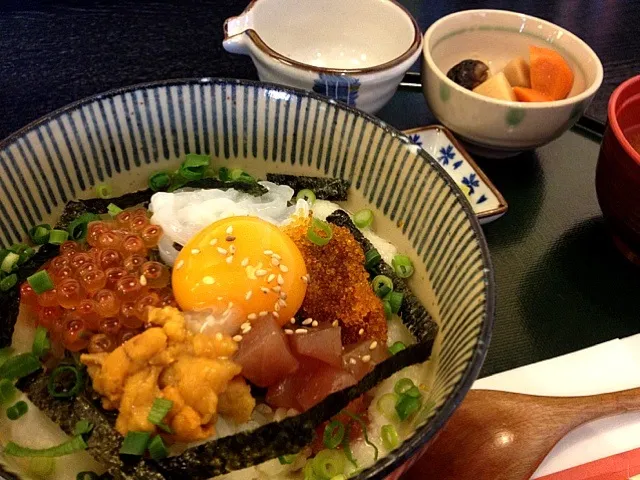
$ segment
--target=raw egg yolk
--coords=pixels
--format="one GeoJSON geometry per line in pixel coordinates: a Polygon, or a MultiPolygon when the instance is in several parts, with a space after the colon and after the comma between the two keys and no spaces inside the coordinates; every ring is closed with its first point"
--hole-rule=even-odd
{"type": "Polygon", "coordinates": [[[230,217],[215,222],[199,232],[181,250],[174,265],[172,276],[172,285],[175,298],[183,311],[211,309],[218,310],[223,306],[232,306],[250,322],[271,314],[282,326],[289,321],[299,309],[305,297],[308,277],[306,267],[301,253],[295,243],[275,225],[255,217],[230,217]]]}

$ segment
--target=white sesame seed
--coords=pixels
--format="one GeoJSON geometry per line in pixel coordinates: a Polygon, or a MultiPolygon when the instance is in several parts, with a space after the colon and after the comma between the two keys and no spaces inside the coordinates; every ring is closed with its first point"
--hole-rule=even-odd
{"type": "Polygon", "coordinates": [[[139,279],[139,283],[143,286],[146,286],[147,284],[147,280],[145,276],[146,275],[141,275],[139,279]]]}
{"type": "Polygon", "coordinates": [[[302,281],[306,284],[310,283],[309,282],[309,278],[308,275],[305,275],[301,276],[302,281]]]}
{"type": "Polygon", "coordinates": [[[277,313],[279,311],[281,307],[280,307],[279,303],[276,302],[274,305],[274,309],[277,313]]]}
{"type": "Polygon", "coordinates": [[[230,245],[229,248],[229,252],[233,255],[236,251],[236,247],[234,245],[230,245]]]}
{"type": "Polygon", "coordinates": [[[231,264],[233,261],[234,256],[232,255],[231,255],[226,258],[226,262],[227,264],[231,264]]]}
{"type": "Polygon", "coordinates": [[[181,260],[177,263],[176,268],[177,269],[179,269],[183,267],[184,263],[184,262],[185,261],[181,260]]]}
{"type": "Polygon", "coordinates": [[[289,270],[287,266],[283,264],[282,263],[279,267],[280,269],[283,273],[287,273],[289,270]]]}
{"type": "Polygon", "coordinates": [[[226,234],[231,235],[233,232],[233,226],[228,226],[226,230],[226,234]]]}
{"type": "Polygon", "coordinates": [[[351,358],[350,361],[351,364],[354,365],[357,363],[355,359],[356,358],[351,358]]]}
{"type": "Polygon", "coordinates": [[[282,275],[278,274],[277,281],[279,285],[283,285],[284,283],[284,277],[283,279],[282,275]]]}
{"type": "Polygon", "coordinates": [[[276,287],[272,287],[272,291],[276,293],[280,293],[281,291],[281,287],[279,286],[274,286],[276,287]]]}
{"type": "Polygon", "coordinates": [[[291,324],[295,324],[296,323],[296,319],[295,318],[291,318],[290,321],[291,324]]]}
{"type": "Polygon", "coordinates": [[[264,255],[270,256],[274,254],[273,253],[271,250],[265,250],[263,251],[264,255]]]}
{"type": "Polygon", "coordinates": [[[267,275],[267,270],[261,269],[257,269],[254,273],[255,276],[257,277],[261,277],[267,275]]]}
{"type": "Polygon", "coordinates": [[[369,349],[371,350],[375,350],[376,349],[378,344],[377,341],[373,341],[370,345],[369,349]]]}
{"type": "Polygon", "coordinates": [[[200,250],[196,248],[195,248],[191,250],[191,254],[196,255],[200,253],[200,250]]]}
{"type": "Polygon", "coordinates": [[[312,327],[318,327],[319,324],[315,319],[312,323],[312,327]]]}
{"type": "Polygon", "coordinates": [[[250,324],[249,326],[242,329],[242,334],[246,334],[251,331],[252,328],[250,324]]]}
{"type": "Polygon", "coordinates": [[[281,307],[286,307],[287,305],[286,301],[285,301],[282,299],[278,299],[278,303],[279,303],[281,307]]]}
{"type": "Polygon", "coordinates": [[[250,290],[246,292],[245,296],[245,300],[249,300],[251,298],[252,294],[252,290],[250,290]]]}
{"type": "Polygon", "coordinates": [[[209,285],[211,285],[215,283],[215,279],[213,277],[209,276],[205,276],[202,280],[204,284],[209,285]]]}
{"type": "Polygon", "coordinates": [[[305,334],[309,331],[306,329],[296,329],[295,332],[297,334],[305,334]]]}
{"type": "Polygon", "coordinates": [[[242,341],[243,338],[242,335],[237,335],[233,337],[233,339],[235,342],[239,342],[242,341]]]}
{"type": "Polygon", "coordinates": [[[248,322],[243,322],[245,323],[241,324],[240,328],[243,329],[244,329],[251,326],[252,325],[248,322]]]}
{"type": "Polygon", "coordinates": [[[242,267],[246,267],[248,265],[249,261],[249,259],[248,258],[244,258],[241,263],[241,264],[242,267]]]}
{"type": "Polygon", "coordinates": [[[274,318],[279,318],[280,316],[278,312],[276,311],[274,311],[271,313],[274,318]]]}
{"type": "Polygon", "coordinates": [[[277,266],[281,263],[280,262],[278,259],[274,258],[271,259],[271,263],[273,266],[277,266]]]}
{"type": "Polygon", "coordinates": [[[289,329],[286,329],[284,330],[285,334],[290,335],[292,335],[294,333],[293,330],[289,329]]]}
{"type": "Polygon", "coordinates": [[[359,335],[363,335],[364,334],[364,330],[365,329],[361,328],[358,333],[359,335]]]}
{"type": "Polygon", "coordinates": [[[281,256],[275,253],[273,253],[272,256],[272,258],[274,258],[278,260],[281,260],[281,256]]]}
{"type": "Polygon", "coordinates": [[[272,282],[275,278],[275,274],[271,273],[273,274],[269,274],[269,276],[267,278],[267,282],[272,282]]]}
{"type": "Polygon", "coordinates": [[[264,294],[268,294],[269,293],[269,289],[265,287],[261,287],[260,289],[264,294]]]}
{"type": "Polygon", "coordinates": [[[259,317],[266,317],[268,314],[268,312],[266,311],[262,311],[258,313],[259,317]]]}
{"type": "Polygon", "coordinates": [[[365,355],[362,357],[362,361],[365,363],[367,363],[371,360],[371,356],[369,355],[365,355]]]}
{"type": "Polygon", "coordinates": [[[334,320],[332,323],[333,328],[334,327],[337,327],[339,324],[338,320],[334,320]]]}
{"type": "Polygon", "coordinates": [[[306,325],[312,325],[310,324],[314,321],[313,320],[312,318],[309,318],[305,319],[302,323],[302,325],[308,326],[306,325]]]}
{"type": "Polygon", "coordinates": [[[280,298],[284,300],[288,299],[287,298],[287,293],[285,292],[280,292],[280,298]]]}
{"type": "Polygon", "coordinates": [[[219,239],[216,238],[212,239],[209,243],[209,245],[214,246],[217,244],[218,240],[219,239]]]}
{"type": "Polygon", "coordinates": [[[225,249],[221,247],[217,247],[217,251],[222,255],[227,255],[228,253],[229,252],[225,249]]]}
{"type": "Polygon", "coordinates": [[[221,341],[223,338],[223,336],[221,332],[217,332],[215,335],[215,339],[219,341],[221,341]]]}
{"type": "Polygon", "coordinates": [[[222,301],[223,299],[223,297],[222,296],[218,296],[217,299],[218,301],[222,301]]]}
{"type": "Polygon", "coordinates": [[[253,320],[257,319],[257,315],[254,313],[250,313],[252,314],[247,315],[247,319],[252,320],[253,320]]]}
{"type": "Polygon", "coordinates": [[[218,359],[221,360],[228,360],[228,356],[219,356],[218,359]]]}

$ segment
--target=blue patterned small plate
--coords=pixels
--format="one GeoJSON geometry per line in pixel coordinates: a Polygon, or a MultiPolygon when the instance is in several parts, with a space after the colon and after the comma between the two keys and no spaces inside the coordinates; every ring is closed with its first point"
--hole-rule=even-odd
{"type": "Polygon", "coordinates": [[[457,141],[449,130],[439,125],[430,125],[432,126],[419,127],[404,131],[411,141],[425,150],[436,159],[450,176],[466,194],[481,224],[486,224],[499,218],[506,213],[508,207],[507,203],[502,195],[486,176],[463,147],[457,141]]]}

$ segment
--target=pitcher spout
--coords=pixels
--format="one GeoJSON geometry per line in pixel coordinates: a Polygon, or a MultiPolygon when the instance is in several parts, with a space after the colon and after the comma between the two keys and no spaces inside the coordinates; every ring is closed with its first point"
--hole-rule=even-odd
{"type": "Polygon", "coordinates": [[[249,30],[253,29],[253,12],[250,10],[244,12],[242,15],[226,19],[224,23],[224,35],[223,46],[226,51],[237,54],[249,54],[249,42],[252,42],[245,33],[249,30]]]}

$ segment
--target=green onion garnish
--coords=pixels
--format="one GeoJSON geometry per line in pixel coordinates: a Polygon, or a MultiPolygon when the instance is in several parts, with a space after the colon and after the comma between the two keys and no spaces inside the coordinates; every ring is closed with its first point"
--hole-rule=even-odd
{"type": "Polygon", "coordinates": [[[166,172],[157,172],[149,177],[148,184],[150,189],[155,192],[167,190],[171,186],[172,180],[170,175],[166,172]]]}
{"type": "Polygon", "coordinates": [[[150,432],[143,432],[129,431],[125,437],[120,450],[120,454],[135,455],[140,456],[144,454],[150,439],[150,432]]]}
{"type": "Polygon", "coordinates": [[[180,166],[178,171],[179,175],[189,181],[197,180],[203,178],[204,175],[210,163],[210,159],[207,155],[187,154],[185,160],[180,166]]]}
{"type": "Polygon", "coordinates": [[[93,424],[88,421],[89,420],[83,419],[78,421],[77,421],[74,427],[73,434],[74,435],[83,435],[87,434],[91,432],[93,428],[93,424]]]}
{"type": "Polygon", "coordinates": [[[332,231],[330,226],[325,222],[314,217],[307,231],[307,238],[313,243],[318,246],[323,246],[329,243],[332,237],[332,231]]]}
{"type": "Polygon", "coordinates": [[[218,176],[221,181],[225,182],[229,182],[231,179],[231,173],[229,168],[225,167],[220,167],[218,171],[218,176]]]}
{"type": "Polygon", "coordinates": [[[87,449],[87,445],[81,436],[76,436],[70,440],[59,445],[44,449],[34,449],[18,445],[13,442],[9,442],[4,449],[4,454],[17,457],[58,457],[67,455],[87,449]]]}
{"type": "Polygon", "coordinates": [[[388,321],[389,320],[391,319],[393,314],[391,305],[390,304],[387,300],[383,302],[383,306],[385,317],[388,321]]]}
{"type": "Polygon", "coordinates": [[[397,275],[401,278],[409,278],[414,272],[414,267],[412,262],[410,258],[406,255],[398,254],[393,257],[392,261],[392,265],[397,275]]]}
{"type": "Polygon", "coordinates": [[[7,249],[10,251],[17,254],[20,254],[30,248],[26,243],[17,243],[12,245],[7,249]]]}
{"type": "Polygon", "coordinates": [[[13,349],[10,347],[7,347],[0,349],[0,366],[13,355],[13,349]]]}
{"type": "Polygon", "coordinates": [[[6,412],[8,418],[13,421],[18,419],[28,412],[28,407],[27,402],[22,401],[18,401],[12,406],[7,409],[6,412]]]}
{"type": "Polygon", "coordinates": [[[68,398],[73,397],[78,394],[84,385],[82,372],[74,366],[70,365],[62,365],[55,368],[49,377],[48,386],[48,390],[50,395],[55,398],[68,398]]]}
{"type": "Polygon", "coordinates": [[[389,451],[395,449],[399,444],[399,437],[397,431],[393,425],[385,425],[381,427],[381,437],[384,447],[389,451]]]}
{"type": "Polygon", "coordinates": [[[50,341],[48,337],[48,333],[47,329],[41,326],[38,326],[35,333],[34,340],[32,347],[32,352],[37,358],[41,358],[50,350],[51,346],[50,341]]]}
{"type": "Polygon", "coordinates": [[[364,228],[368,227],[372,224],[373,220],[373,211],[369,209],[362,209],[354,214],[353,219],[354,224],[359,228],[364,228]]]}
{"type": "Polygon", "coordinates": [[[55,458],[40,457],[36,457],[29,460],[28,469],[29,473],[37,478],[46,479],[50,478],[55,468],[55,458]]]}
{"type": "Polygon", "coordinates": [[[41,224],[34,227],[29,230],[29,236],[33,243],[37,245],[41,245],[47,243],[49,240],[49,235],[52,227],[48,224],[41,224]]]}
{"type": "Polygon", "coordinates": [[[7,276],[1,280],[0,281],[0,291],[6,292],[7,291],[14,287],[17,283],[18,279],[17,274],[13,273],[13,274],[7,276]]]}
{"type": "Polygon", "coordinates": [[[163,398],[156,398],[154,401],[150,411],[148,415],[148,421],[154,425],[160,425],[173,406],[173,401],[163,398]]]}
{"type": "Polygon", "coordinates": [[[310,204],[308,205],[312,205],[314,204],[316,200],[316,196],[314,192],[312,190],[308,189],[303,189],[298,192],[296,196],[296,200],[301,200],[301,199],[306,201],[310,204]]]}
{"type": "Polygon", "coordinates": [[[374,292],[379,298],[383,298],[393,290],[393,284],[392,280],[388,277],[384,275],[379,275],[374,277],[371,283],[374,292]]]}
{"type": "Polygon", "coordinates": [[[406,395],[400,396],[400,398],[395,408],[397,414],[400,420],[404,421],[411,415],[419,410],[422,404],[422,399],[413,397],[406,395]]]}
{"type": "Polygon", "coordinates": [[[345,459],[343,454],[339,451],[326,449],[319,452],[312,461],[314,473],[320,478],[325,479],[331,479],[335,476],[343,473],[345,468],[345,459]]]}
{"type": "Polygon", "coordinates": [[[390,352],[392,356],[403,350],[407,348],[406,347],[405,344],[399,341],[397,341],[389,347],[389,352],[390,352]]]}
{"type": "Polygon", "coordinates": [[[342,444],[342,448],[344,453],[346,457],[355,468],[359,468],[357,462],[353,455],[350,445],[350,426],[348,423],[345,428],[345,433],[342,444]]]}
{"type": "Polygon", "coordinates": [[[379,412],[386,418],[390,421],[397,420],[397,415],[395,411],[395,407],[399,399],[399,397],[393,393],[388,393],[381,396],[377,401],[376,406],[379,412]]]}
{"type": "Polygon", "coordinates": [[[9,403],[13,402],[17,394],[17,389],[10,380],[4,379],[0,379],[0,405],[5,405],[9,403]]]}
{"type": "Polygon", "coordinates": [[[82,240],[86,237],[88,228],[88,224],[93,221],[97,221],[101,218],[97,215],[89,213],[81,215],[69,224],[68,229],[69,238],[72,240],[78,241],[82,240]]]}
{"type": "Polygon", "coordinates": [[[394,392],[400,396],[404,394],[410,389],[415,386],[413,381],[411,379],[407,378],[403,378],[399,380],[395,384],[394,388],[394,392]]]}
{"type": "Polygon", "coordinates": [[[0,270],[7,273],[11,273],[14,267],[18,262],[20,258],[19,254],[9,251],[7,251],[5,256],[0,265],[0,270]]]}
{"type": "Polygon", "coordinates": [[[243,170],[239,168],[235,168],[230,171],[229,176],[231,181],[237,182],[254,183],[255,179],[250,175],[243,170]]]}
{"type": "Polygon", "coordinates": [[[107,211],[110,216],[114,217],[124,210],[111,202],[107,207],[107,211]]]}
{"type": "Polygon", "coordinates": [[[333,449],[339,446],[342,442],[345,432],[345,428],[343,423],[337,420],[334,420],[327,425],[324,430],[323,438],[323,442],[326,448],[333,449]]]}
{"type": "Polygon", "coordinates": [[[84,472],[79,472],[76,476],[76,480],[97,480],[100,478],[98,474],[92,471],[82,471],[84,472]]]}
{"type": "Polygon", "coordinates": [[[392,314],[396,314],[399,312],[402,305],[404,295],[401,292],[393,291],[386,296],[384,300],[389,303],[391,310],[392,314]]]}
{"type": "Polygon", "coordinates": [[[35,255],[35,250],[31,247],[27,247],[29,248],[24,249],[19,255],[18,265],[22,265],[23,264],[35,255]]]}
{"type": "Polygon", "coordinates": [[[161,437],[158,435],[153,438],[149,444],[148,449],[150,455],[153,460],[157,461],[166,458],[168,455],[168,451],[161,437]]]}
{"type": "Polygon", "coordinates": [[[22,378],[40,369],[41,365],[38,359],[31,353],[22,353],[6,360],[0,367],[0,378],[11,380],[22,378]]]}
{"type": "Polygon", "coordinates": [[[110,197],[112,194],[112,189],[110,185],[106,184],[100,184],[95,187],[96,194],[98,198],[106,199],[110,197]]]}
{"type": "Polygon", "coordinates": [[[297,455],[298,454],[290,454],[292,455],[287,455],[279,456],[278,459],[280,464],[283,465],[289,465],[293,463],[297,455]]]}
{"type": "Polygon", "coordinates": [[[40,270],[27,278],[27,281],[37,295],[53,289],[54,288],[54,284],[47,271],[45,270],[40,270]]]}
{"type": "Polygon", "coordinates": [[[374,267],[378,265],[381,260],[381,256],[379,252],[375,249],[371,249],[366,252],[365,257],[365,269],[370,270],[374,267]]]}
{"type": "Polygon", "coordinates": [[[318,477],[315,473],[312,460],[308,460],[303,468],[303,480],[325,480],[318,477]]]}
{"type": "Polygon", "coordinates": [[[348,416],[358,423],[361,429],[364,439],[365,443],[374,449],[374,458],[377,462],[379,453],[377,446],[370,441],[368,435],[367,426],[360,416],[354,414],[346,410],[345,409],[342,413],[348,416]]]}
{"type": "Polygon", "coordinates": [[[410,388],[403,394],[407,396],[415,398],[419,398],[423,395],[422,394],[417,386],[414,386],[410,388]]]}
{"type": "Polygon", "coordinates": [[[68,239],[69,235],[67,231],[56,229],[52,229],[50,232],[49,239],[49,243],[56,245],[60,245],[61,244],[68,239]]]}

